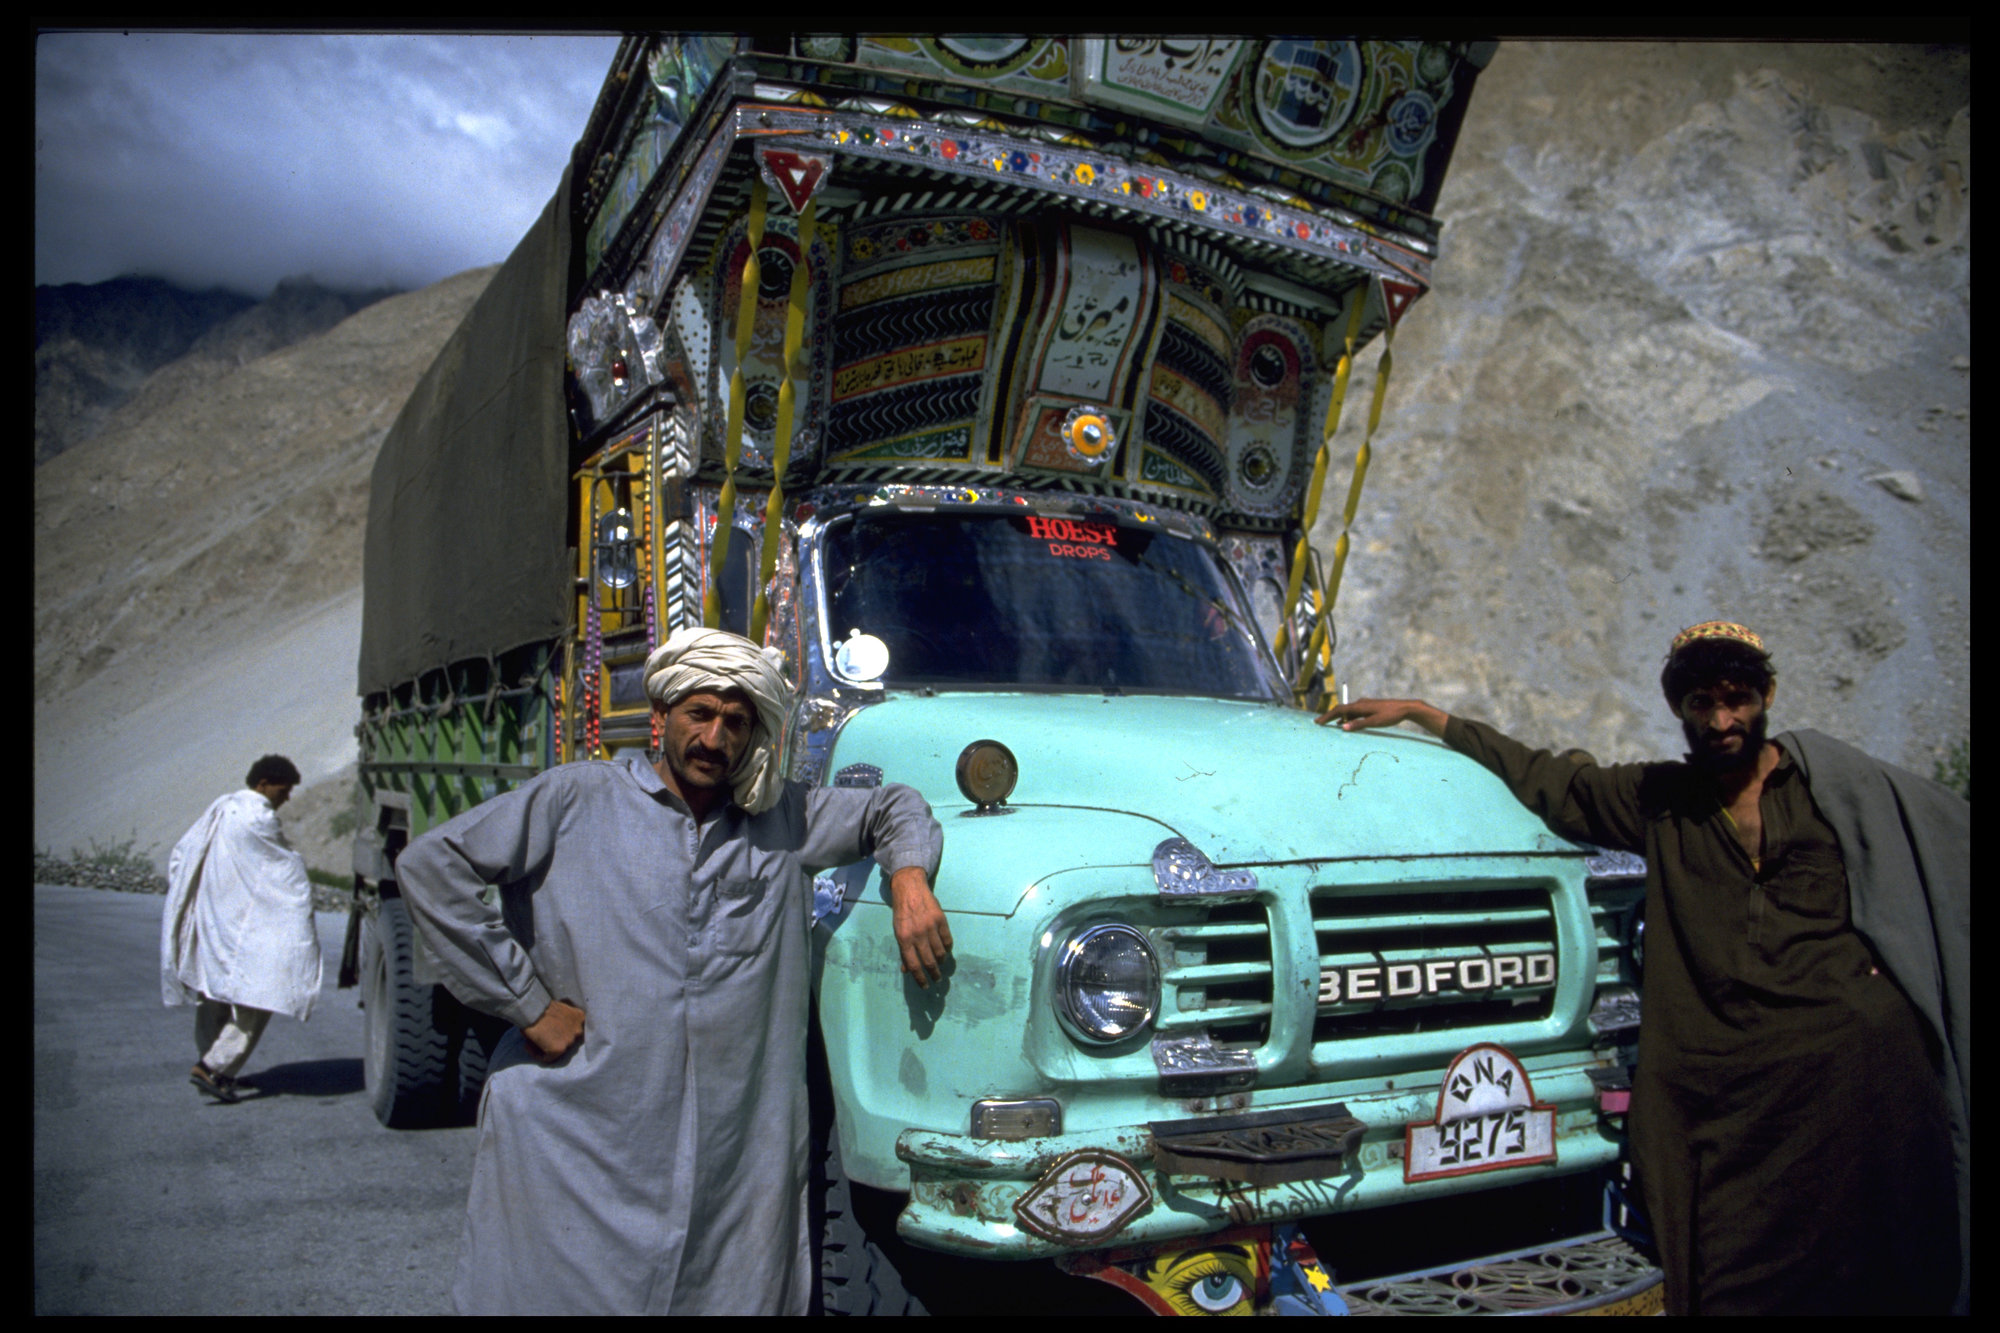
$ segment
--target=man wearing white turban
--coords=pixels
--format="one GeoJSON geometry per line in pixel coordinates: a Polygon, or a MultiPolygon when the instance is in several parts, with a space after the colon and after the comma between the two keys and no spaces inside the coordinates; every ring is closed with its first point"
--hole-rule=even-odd
{"type": "Polygon", "coordinates": [[[460,1313],[804,1313],[818,1300],[809,1239],[806,1066],[812,873],[873,855],[887,879],[906,970],[922,985],[938,977],[951,937],[931,888],[943,834],[918,793],[895,783],[871,789],[820,788],[784,779],[781,747],[792,696],[773,655],[724,630],[681,629],[647,659],[645,682],[664,735],[658,759],[563,764],[413,840],[398,860],[399,885],[449,988],[468,1004],[514,1022],[491,1059],[454,1299],[460,1313]]]}

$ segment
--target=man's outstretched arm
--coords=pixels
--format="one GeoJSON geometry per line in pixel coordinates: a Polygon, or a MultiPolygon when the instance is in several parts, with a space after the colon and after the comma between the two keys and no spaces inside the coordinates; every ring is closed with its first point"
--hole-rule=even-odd
{"type": "Polygon", "coordinates": [[[862,856],[872,856],[882,868],[891,900],[893,928],[905,970],[921,987],[939,978],[952,949],[952,937],[944,912],[931,887],[942,854],[942,829],[919,792],[905,785],[890,783],[875,789],[812,788],[807,792],[807,843],[801,850],[801,863],[812,869],[848,864],[862,856]]]}
{"type": "Polygon", "coordinates": [[[1321,725],[1338,722],[1342,730],[1351,731],[1395,725],[1405,721],[1413,722],[1440,739],[1444,737],[1449,717],[1444,711],[1421,700],[1393,700],[1365,699],[1335,706],[1317,717],[1316,721],[1321,725]]]}
{"type": "Polygon", "coordinates": [[[1422,700],[1366,699],[1333,706],[1316,719],[1322,725],[1337,721],[1342,730],[1352,731],[1391,726],[1407,721],[1423,728],[1452,748],[1471,757],[1505,782],[1514,796],[1563,837],[1624,850],[1643,850],[1644,822],[1639,791],[1646,765],[1600,766],[1574,755],[1533,749],[1482,723],[1454,716],[1422,700]]]}

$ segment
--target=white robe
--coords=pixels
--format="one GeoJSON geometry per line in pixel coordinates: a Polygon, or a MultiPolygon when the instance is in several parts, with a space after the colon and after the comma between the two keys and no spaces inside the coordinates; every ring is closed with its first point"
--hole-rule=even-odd
{"type": "Polygon", "coordinates": [[[302,857],[286,843],[270,800],[252,789],[239,789],[216,800],[175,846],[168,865],[169,888],[161,934],[161,986],[165,1005],[195,1003],[202,997],[308,1019],[322,982],[322,959],[314,921],[311,888],[302,857]]]}

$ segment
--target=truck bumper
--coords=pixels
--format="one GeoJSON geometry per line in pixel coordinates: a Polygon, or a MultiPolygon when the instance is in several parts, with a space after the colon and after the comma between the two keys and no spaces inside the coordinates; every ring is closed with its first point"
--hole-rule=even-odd
{"type": "Polygon", "coordinates": [[[1244,1225],[1283,1222],[1507,1185],[1612,1165],[1622,1153],[1622,1126],[1607,1122],[1598,1110],[1595,1089],[1583,1067],[1537,1072],[1535,1088],[1543,1102],[1555,1106],[1555,1161],[1455,1177],[1405,1182],[1403,1156],[1406,1125],[1429,1119],[1436,1107],[1436,1089],[1342,1098],[1367,1129],[1337,1175],[1264,1186],[1163,1172],[1156,1165],[1151,1131],[1145,1125],[1085,1131],[1010,1142],[915,1130],[906,1131],[897,1139],[896,1153],[911,1169],[911,1196],[896,1229],[914,1245],[992,1261],[1046,1258],[1098,1248],[1141,1246],[1193,1238],[1244,1225]],[[1078,1151],[1109,1155],[1143,1183],[1148,1201],[1109,1231],[1099,1229],[1068,1244],[1025,1229],[1015,1206],[1063,1160],[1078,1151]]]}

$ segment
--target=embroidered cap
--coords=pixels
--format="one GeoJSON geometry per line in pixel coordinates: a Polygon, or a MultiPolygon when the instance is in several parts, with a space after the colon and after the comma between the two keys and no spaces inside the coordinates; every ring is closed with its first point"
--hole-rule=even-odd
{"type": "Polygon", "coordinates": [[[1669,658],[1691,642],[1706,639],[1721,639],[1739,642],[1768,657],[1768,652],[1761,638],[1745,626],[1736,623],[1717,620],[1703,623],[1684,629],[1673,639],[1669,652],[1669,658]]]}

